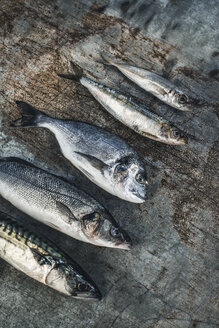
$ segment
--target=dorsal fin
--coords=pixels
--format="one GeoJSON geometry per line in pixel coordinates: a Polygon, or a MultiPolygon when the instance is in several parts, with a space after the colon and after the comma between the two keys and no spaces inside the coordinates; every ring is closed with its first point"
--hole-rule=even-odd
{"type": "Polygon", "coordinates": [[[23,159],[18,157],[13,157],[13,156],[11,157],[6,157],[0,158],[0,162],[14,162],[25,165],[38,169],[41,169],[39,168],[32,163],[23,159]]]}
{"type": "Polygon", "coordinates": [[[58,175],[55,174],[45,170],[44,169],[37,166],[31,162],[30,162],[18,157],[13,157],[13,156],[11,157],[6,157],[0,158],[0,162],[13,162],[25,165],[36,169],[42,171],[59,179],[60,179],[65,182],[74,187],[76,187],[73,183],[68,181],[65,177],[58,175]]]}

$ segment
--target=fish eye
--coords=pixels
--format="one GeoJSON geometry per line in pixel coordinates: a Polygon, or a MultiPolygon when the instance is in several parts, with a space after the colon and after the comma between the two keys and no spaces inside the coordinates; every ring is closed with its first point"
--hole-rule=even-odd
{"type": "Polygon", "coordinates": [[[173,133],[174,136],[176,137],[180,136],[180,132],[176,130],[174,130],[173,133]]]}
{"type": "Polygon", "coordinates": [[[111,236],[114,237],[119,237],[120,235],[120,233],[119,228],[115,227],[112,227],[110,231],[111,236]]]}
{"type": "Polygon", "coordinates": [[[172,131],[171,129],[170,136],[177,139],[179,139],[181,137],[183,137],[183,135],[181,131],[174,129],[172,131]]]}
{"type": "Polygon", "coordinates": [[[135,178],[138,183],[143,184],[146,182],[144,176],[140,173],[136,174],[136,177],[135,178]]]}
{"type": "Polygon", "coordinates": [[[186,95],[182,95],[184,94],[180,95],[179,96],[178,100],[180,104],[184,104],[187,103],[187,99],[186,95]]]}

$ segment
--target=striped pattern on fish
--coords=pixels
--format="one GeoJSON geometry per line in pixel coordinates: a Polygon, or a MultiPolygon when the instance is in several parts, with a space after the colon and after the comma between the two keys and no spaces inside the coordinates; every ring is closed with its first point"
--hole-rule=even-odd
{"type": "Polygon", "coordinates": [[[100,299],[101,295],[98,289],[88,276],[79,266],[79,265],[51,242],[42,238],[19,224],[13,219],[0,211],[0,257],[2,258],[17,269],[36,280],[66,295],[77,298],[88,299],[100,299]]]}

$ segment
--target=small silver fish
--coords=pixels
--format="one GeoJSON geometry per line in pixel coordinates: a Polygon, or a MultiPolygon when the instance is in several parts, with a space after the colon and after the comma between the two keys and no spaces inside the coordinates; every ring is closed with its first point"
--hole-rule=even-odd
{"type": "Polygon", "coordinates": [[[161,76],[145,69],[136,67],[128,64],[115,63],[112,59],[105,54],[101,54],[101,55],[105,62],[109,64],[116,67],[127,77],[139,86],[145,90],[169,105],[177,109],[184,111],[188,111],[192,109],[192,102],[189,96],[185,94],[175,86],[172,82],[167,80],[161,76]]]}
{"type": "Polygon", "coordinates": [[[11,203],[20,210],[39,221],[70,236],[79,240],[99,246],[118,248],[129,250],[131,246],[131,241],[126,232],[122,230],[105,208],[89,195],[61,178],[42,170],[23,160],[16,158],[4,158],[0,160],[0,195],[11,203]]]}
{"type": "Polygon", "coordinates": [[[187,143],[187,139],[181,130],[177,128],[161,117],[151,112],[145,108],[139,105],[134,102],[129,98],[125,96],[120,94],[119,92],[92,80],[88,78],[71,75],[65,76],[70,79],[75,79],[88,89],[98,102],[111,114],[117,119],[138,133],[151,139],[159,141],[167,144],[176,145],[182,145],[187,143]]]}
{"type": "Polygon", "coordinates": [[[131,147],[123,140],[117,136],[99,127],[82,122],[61,120],[50,117],[26,103],[21,101],[16,101],[22,117],[14,122],[11,126],[20,127],[44,127],[53,132],[60,146],[62,152],[64,156],[93,182],[108,192],[125,200],[137,203],[141,203],[145,201],[146,195],[146,172],[143,162],[135,150],[131,147]]]}
{"type": "Polygon", "coordinates": [[[84,271],[80,268],[78,264],[74,261],[62,251],[49,241],[44,239],[20,225],[14,220],[4,213],[0,212],[0,257],[6,261],[18,270],[21,271],[32,278],[66,295],[79,299],[96,300],[101,299],[101,295],[98,289],[93,282],[84,271]]]}

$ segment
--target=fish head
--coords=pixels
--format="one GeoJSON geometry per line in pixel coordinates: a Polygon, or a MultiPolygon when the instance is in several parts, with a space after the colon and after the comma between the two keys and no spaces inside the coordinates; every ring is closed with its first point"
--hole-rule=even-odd
{"type": "Polygon", "coordinates": [[[88,239],[92,241],[92,243],[98,246],[117,248],[128,250],[130,249],[132,244],[130,238],[126,232],[122,229],[120,227],[115,221],[111,215],[104,209],[101,209],[97,211],[86,215],[81,219],[82,225],[82,230],[85,235],[88,239]]]}
{"type": "Polygon", "coordinates": [[[146,172],[143,164],[139,158],[132,157],[126,156],[128,157],[121,158],[116,164],[114,168],[113,174],[114,186],[114,190],[116,195],[121,198],[135,203],[140,203],[144,202],[146,198],[147,180],[146,172]]]}
{"type": "Polygon", "coordinates": [[[64,294],[71,296],[75,298],[91,300],[100,300],[101,296],[100,292],[96,286],[93,282],[79,266],[74,262],[72,264],[70,259],[70,263],[64,263],[61,261],[54,266],[49,272],[46,278],[46,284],[64,294]]]}
{"type": "Polygon", "coordinates": [[[69,291],[71,296],[78,299],[94,300],[101,300],[101,294],[99,290],[95,285],[89,278],[84,277],[84,275],[79,274],[75,274],[74,270],[72,275],[70,270],[70,274],[67,277],[66,281],[67,287],[69,291]]]}
{"type": "Polygon", "coordinates": [[[192,104],[189,97],[185,94],[178,90],[174,90],[172,94],[172,103],[174,107],[180,110],[185,111],[190,111],[192,108],[192,104]]]}
{"type": "Polygon", "coordinates": [[[186,136],[181,130],[174,126],[170,125],[162,125],[161,129],[160,130],[160,139],[164,141],[165,143],[175,145],[183,145],[188,143],[188,140],[186,136]]]}

